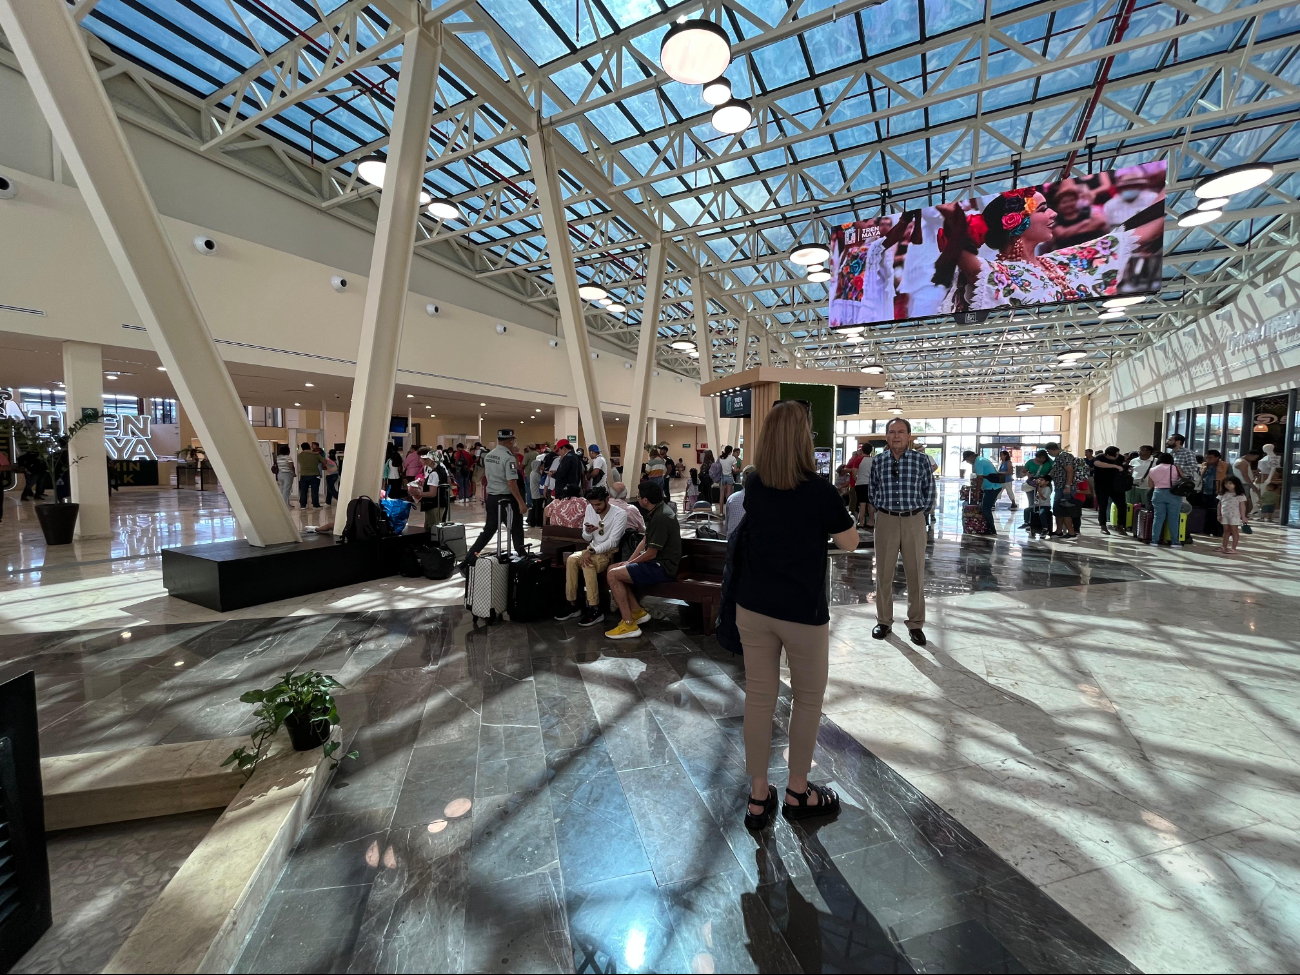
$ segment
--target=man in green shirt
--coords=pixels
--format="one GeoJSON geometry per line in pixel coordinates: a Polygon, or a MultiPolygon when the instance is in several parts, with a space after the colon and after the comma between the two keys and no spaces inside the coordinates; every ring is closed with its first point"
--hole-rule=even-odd
{"type": "Polygon", "coordinates": [[[639,625],[651,617],[638,603],[632,587],[638,585],[647,586],[674,580],[682,555],[680,526],[673,512],[663,504],[663,492],[657,483],[647,480],[640,485],[638,503],[645,513],[646,531],[644,538],[627,562],[609,566],[607,580],[621,616],[620,624],[605,634],[608,638],[618,640],[639,637],[642,632],[639,625]]]}
{"type": "Polygon", "coordinates": [[[297,457],[297,465],[299,477],[299,494],[300,508],[306,508],[309,489],[313,507],[320,508],[319,497],[319,489],[322,461],[321,455],[312,450],[310,442],[303,442],[300,446],[300,451],[297,457]]]}
{"type": "Polygon", "coordinates": [[[1051,478],[1052,459],[1045,449],[1040,448],[1035,453],[1034,457],[1026,461],[1025,466],[1026,475],[1025,488],[1028,506],[1033,508],[1035,501],[1035,489],[1040,478],[1051,478]]]}

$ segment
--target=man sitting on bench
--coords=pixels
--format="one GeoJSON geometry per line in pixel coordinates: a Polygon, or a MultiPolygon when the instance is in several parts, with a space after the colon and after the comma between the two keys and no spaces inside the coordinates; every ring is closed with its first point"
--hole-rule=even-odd
{"type": "MultiPolygon", "coordinates": [[[[619,506],[611,503],[607,489],[602,486],[595,486],[586,493],[586,510],[582,525],[582,537],[589,545],[581,551],[568,553],[565,559],[566,579],[566,597],[569,604],[555,619],[564,620],[579,618],[579,626],[588,627],[602,621],[605,616],[600,608],[599,576],[617,556],[621,540],[627,528],[627,512],[619,506]],[[586,605],[578,602],[578,584],[580,572],[585,577],[586,605]]],[[[566,499],[552,503],[552,507],[565,503],[566,499]]]]}
{"type": "Polygon", "coordinates": [[[652,480],[640,483],[638,503],[645,513],[646,535],[627,562],[610,566],[606,578],[621,615],[620,623],[604,635],[615,640],[640,637],[639,624],[648,620],[650,615],[638,604],[632,586],[647,586],[674,581],[682,554],[680,526],[674,513],[663,504],[663,491],[652,480]]]}

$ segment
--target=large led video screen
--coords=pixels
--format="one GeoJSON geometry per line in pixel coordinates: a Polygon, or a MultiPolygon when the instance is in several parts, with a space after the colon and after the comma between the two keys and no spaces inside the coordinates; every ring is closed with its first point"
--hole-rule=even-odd
{"type": "Polygon", "coordinates": [[[832,229],[830,245],[829,317],[832,328],[955,314],[1156,293],[1161,286],[1166,164],[1160,161],[979,197],[843,224],[832,229]]]}

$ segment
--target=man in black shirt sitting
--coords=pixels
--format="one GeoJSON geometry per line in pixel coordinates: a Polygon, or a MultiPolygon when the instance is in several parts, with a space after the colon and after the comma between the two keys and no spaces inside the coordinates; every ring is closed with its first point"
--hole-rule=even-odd
{"type": "Polygon", "coordinates": [[[632,587],[636,585],[652,585],[674,580],[682,555],[680,527],[675,515],[663,502],[663,492],[656,483],[645,481],[639,485],[638,503],[645,513],[646,534],[628,561],[608,567],[607,580],[621,616],[620,623],[605,635],[616,640],[640,637],[639,625],[651,617],[638,603],[632,587]]]}

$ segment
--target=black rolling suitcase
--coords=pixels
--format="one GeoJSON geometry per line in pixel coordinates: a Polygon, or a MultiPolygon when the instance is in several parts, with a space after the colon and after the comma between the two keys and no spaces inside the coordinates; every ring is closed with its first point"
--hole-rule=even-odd
{"type": "Polygon", "coordinates": [[[553,615],[563,600],[564,590],[564,571],[540,556],[530,553],[510,563],[506,613],[510,620],[526,622],[547,618],[553,615]]]}

